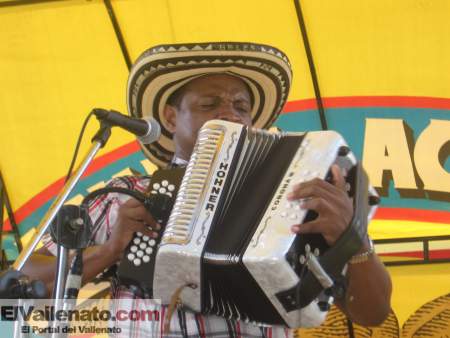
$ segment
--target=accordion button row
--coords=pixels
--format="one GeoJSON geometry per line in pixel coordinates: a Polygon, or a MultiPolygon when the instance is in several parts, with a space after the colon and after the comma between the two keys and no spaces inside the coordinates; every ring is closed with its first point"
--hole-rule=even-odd
{"type": "Polygon", "coordinates": [[[136,266],[140,266],[143,263],[148,263],[150,260],[150,254],[152,254],[156,241],[147,236],[142,234],[143,233],[138,232],[133,240],[133,245],[130,246],[130,251],[127,256],[127,259],[131,262],[136,266]]]}
{"type": "Polygon", "coordinates": [[[280,215],[283,218],[288,218],[292,220],[295,220],[299,218],[299,215],[296,213],[290,213],[290,214],[286,212],[281,212],[280,215]]]}
{"type": "Polygon", "coordinates": [[[285,205],[285,210],[280,213],[280,217],[285,218],[292,220],[296,220],[299,219],[300,216],[298,211],[302,210],[301,209],[300,203],[296,202],[287,202],[285,205]]]}
{"type": "Polygon", "coordinates": [[[151,194],[164,194],[170,197],[172,197],[172,192],[175,190],[175,186],[172,184],[168,184],[170,183],[166,180],[164,180],[160,183],[155,183],[153,184],[151,194]]]}
{"type": "Polygon", "coordinates": [[[287,204],[286,202],[285,208],[288,209],[301,210],[300,203],[301,202],[288,202],[287,204]]]}

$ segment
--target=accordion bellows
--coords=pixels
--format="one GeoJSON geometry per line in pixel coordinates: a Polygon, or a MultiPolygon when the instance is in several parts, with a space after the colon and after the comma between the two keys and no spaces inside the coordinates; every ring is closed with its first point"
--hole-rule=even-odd
{"type": "MultiPolygon", "coordinates": [[[[339,134],[333,131],[301,133],[272,133],[225,121],[212,120],[206,123],[201,129],[176,198],[175,204],[163,235],[156,259],[153,284],[154,298],[161,298],[163,303],[169,303],[176,290],[185,286],[180,295],[181,303],[194,311],[218,315],[240,320],[297,327],[319,325],[324,319],[333,299],[324,292],[323,283],[309,273],[308,259],[318,260],[330,248],[319,234],[298,235],[291,233],[291,225],[303,223],[314,218],[314,212],[302,209],[297,202],[289,202],[286,197],[294,184],[314,178],[329,179],[331,165],[336,162],[349,177],[358,162],[350,151],[339,154],[347,145],[339,134]]],[[[349,257],[347,253],[341,260],[333,263],[333,269],[340,273],[349,257]]],[[[371,217],[373,211],[366,207],[365,222],[371,217]]],[[[360,227],[359,234],[361,238],[365,236],[365,227],[360,227]]]]}

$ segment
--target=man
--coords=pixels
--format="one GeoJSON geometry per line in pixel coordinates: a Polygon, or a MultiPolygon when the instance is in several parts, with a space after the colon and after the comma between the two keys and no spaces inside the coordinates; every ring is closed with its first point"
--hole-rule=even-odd
{"type": "MultiPolygon", "coordinates": [[[[291,68],[285,55],[274,47],[246,43],[210,43],[158,46],[145,51],[132,68],[128,84],[128,104],[131,115],[139,117],[152,115],[161,123],[162,135],[158,142],[143,146],[144,153],[156,164],[164,167],[170,162],[174,165],[185,165],[191,155],[199,128],[208,120],[219,119],[265,128],[269,127],[279,114],[287,98],[291,81],[291,68]]],[[[94,225],[93,246],[84,251],[84,281],[88,281],[108,267],[117,263],[121,258],[134,233],[139,231],[150,236],[155,236],[160,227],[141,203],[124,195],[110,194],[94,201],[91,205],[91,216],[94,225]]],[[[345,297],[336,303],[353,321],[367,326],[379,324],[385,319],[390,309],[391,286],[389,276],[374,252],[368,238],[357,255],[349,264],[347,272],[348,286],[345,297]]],[[[329,245],[333,245],[352,220],[352,202],[345,191],[345,182],[338,168],[332,166],[332,184],[318,179],[296,185],[289,195],[290,200],[303,199],[302,208],[316,211],[319,215],[316,220],[293,226],[291,230],[295,233],[321,233],[329,245]]],[[[180,310],[171,323],[171,334],[216,337],[240,335],[245,336],[263,335],[284,336],[292,333],[281,328],[263,329],[251,325],[210,316],[202,316],[180,310]]],[[[24,272],[36,278],[43,279],[51,286],[54,274],[54,258],[48,255],[55,252],[55,244],[47,240],[46,246],[38,253],[33,255],[24,272]]],[[[112,184],[144,191],[150,180],[146,177],[127,177],[115,180],[112,184]]],[[[119,285],[115,285],[113,297],[120,298],[133,296],[131,291],[119,285]]],[[[144,332],[161,331],[161,326],[144,332]]]]}

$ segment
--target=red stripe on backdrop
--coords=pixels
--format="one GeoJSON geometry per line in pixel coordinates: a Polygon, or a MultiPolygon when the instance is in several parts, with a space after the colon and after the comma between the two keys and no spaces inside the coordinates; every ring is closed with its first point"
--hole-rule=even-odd
{"type": "Polygon", "coordinates": [[[382,207],[377,210],[375,215],[375,219],[386,220],[405,220],[422,222],[445,223],[450,223],[450,212],[446,211],[430,210],[423,209],[401,208],[396,208],[382,207]]]}
{"type": "MultiPolygon", "coordinates": [[[[350,97],[333,97],[323,98],[323,103],[325,108],[340,108],[363,107],[390,107],[413,108],[446,109],[450,109],[450,99],[446,98],[418,97],[392,96],[352,96],[350,97]]],[[[316,100],[314,99],[307,99],[303,100],[293,101],[287,103],[283,109],[283,113],[288,113],[314,109],[317,109],[316,100]]]]}
{"type": "MultiPolygon", "coordinates": [[[[400,257],[414,258],[418,258],[423,259],[423,251],[411,251],[409,252],[399,252],[385,253],[381,253],[377,254],[380,256],[395,257],[402,258],[400,257]]],[[[435,250],[430,250],[429,253],[429,258],[434,259],[449,259],[450,257],[450,249],[439,249],[435,250]]]]}

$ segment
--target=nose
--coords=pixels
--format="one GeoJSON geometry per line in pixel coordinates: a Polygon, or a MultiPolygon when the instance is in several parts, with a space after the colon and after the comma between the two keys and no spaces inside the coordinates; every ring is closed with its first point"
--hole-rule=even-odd
{"type": "Polygon", "coordinates": [[[218,109],[216,114],[216,118],[222,120],[224,120],[230,122],[242,123],[243,121],[241,115],[229,100],[225,101],[227,102],[222,102],[221,106],[218,109]]]}

